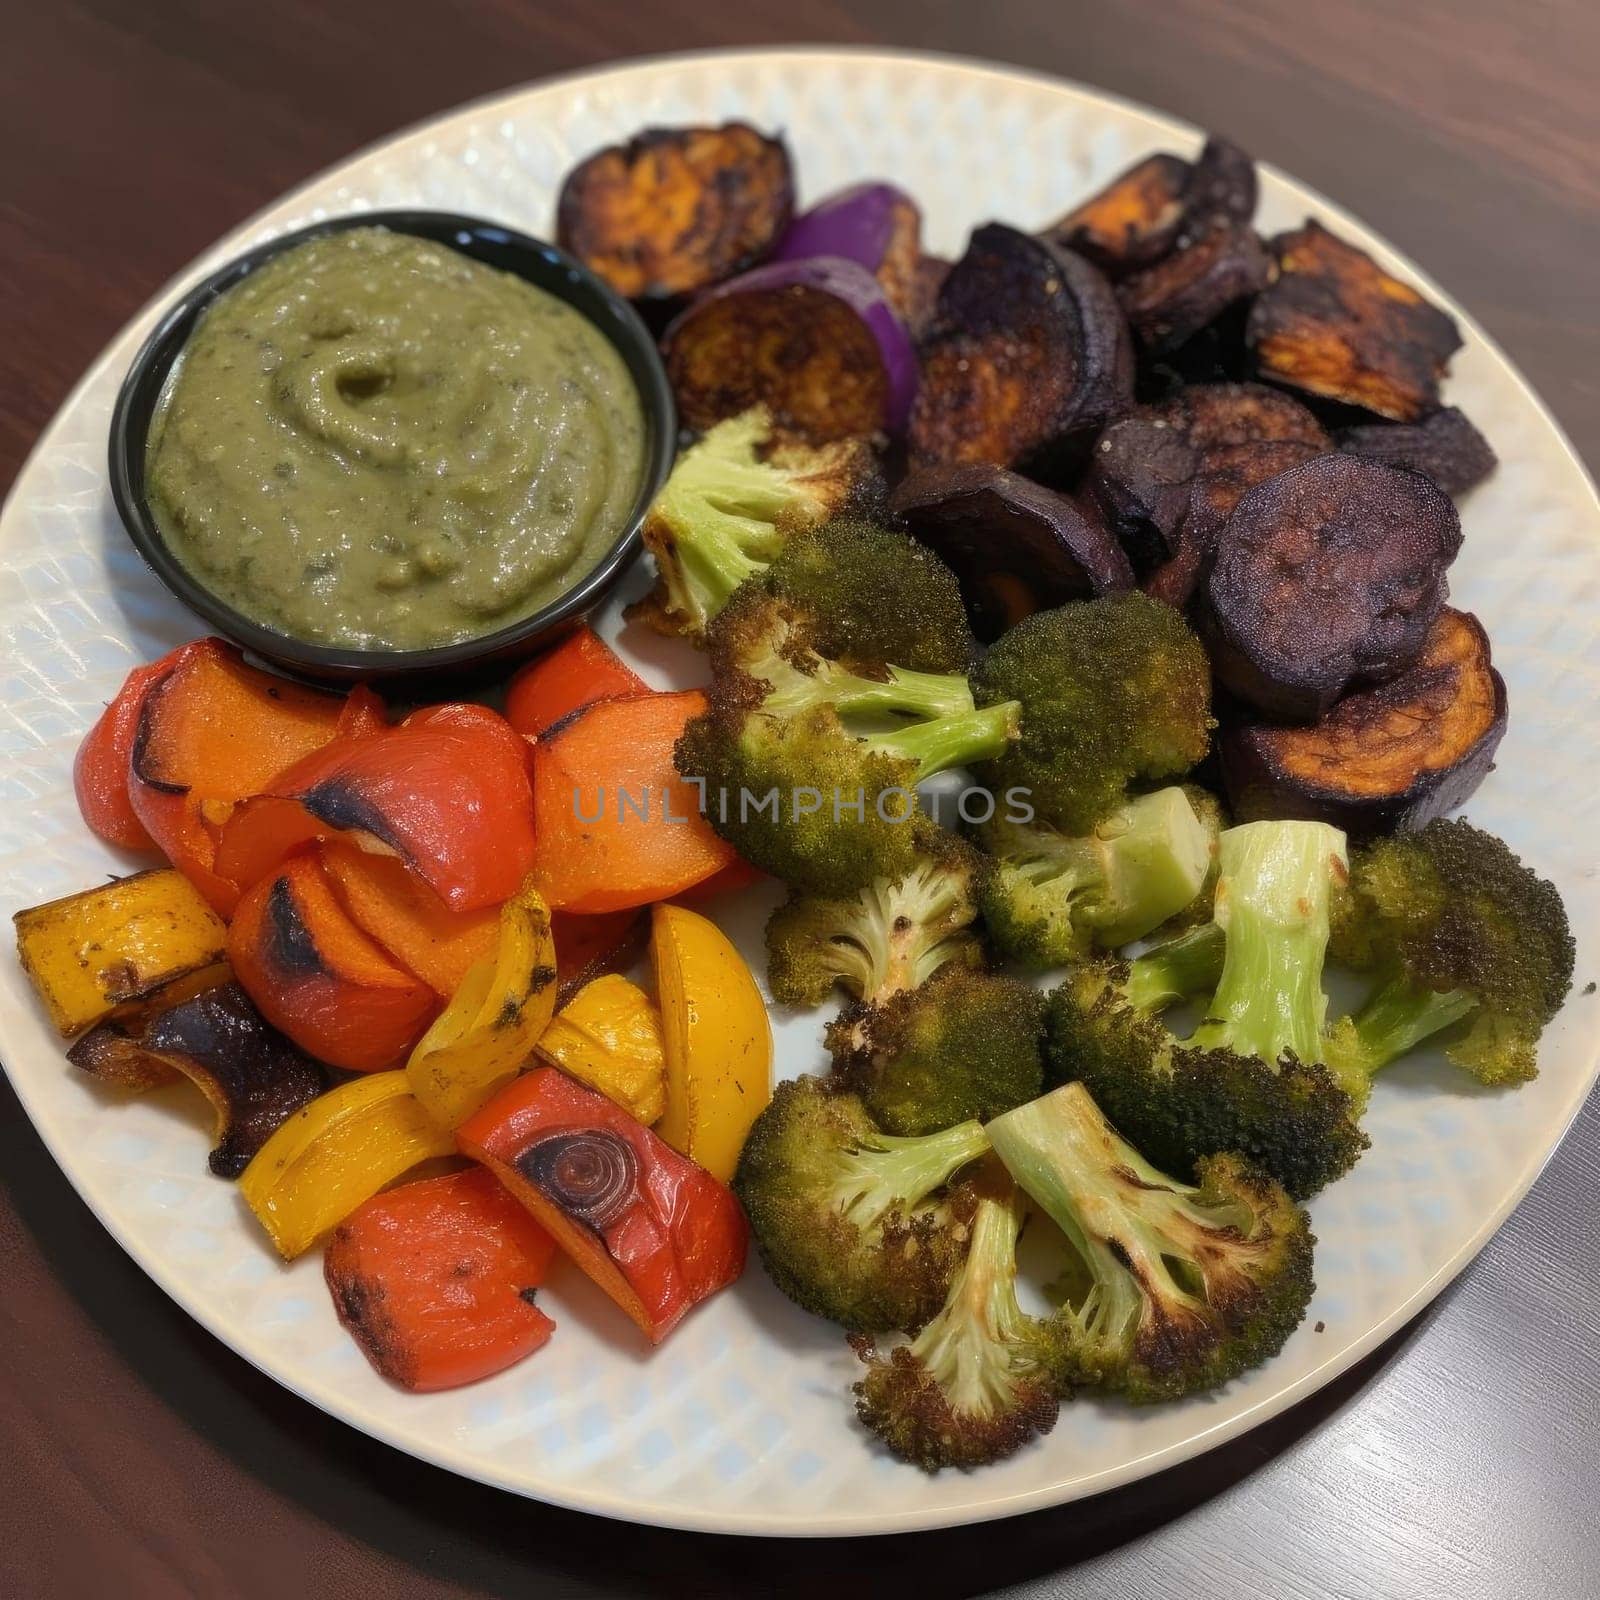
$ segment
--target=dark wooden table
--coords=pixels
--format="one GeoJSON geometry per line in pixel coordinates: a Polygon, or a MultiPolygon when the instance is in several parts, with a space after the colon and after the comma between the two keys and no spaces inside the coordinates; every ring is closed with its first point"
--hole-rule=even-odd
{"type": "MultiPolygon", "coordinates": [[[[849,1544],[759,1545],[626,1528],[513,1500],[405,1459],[293,1399],[208,1337],[143,1278],[78,1201],[0,1085],[0,1593],[14,1597],[440,1594],[973,1594],[1013,1585],[1030,1596],[1229,1596],[1584,1600],[1600,1590],[1592,1523],[1600,1391],[1600,1105],[1592,1102],[1539,1184],[1481,1259],[1422,1321],[1314,1400],[1202,1461],[1089,1503],[981,1529],[849,1544]]],[[[415,118],[517,82],[650,50],[806,41],[927,46],[1052,69],[1219,128],[1353,208],[1450,286],[1520,362],[1592,464],[1600,464],[1600,141],[1600,11],[1591,0],[989,0],[696,0],[460,0],[314,0],[234,6],[194,0],[3,0],[0,45],[0,485],[96,351],[161,281],[243,216],[325,164],[415,118]]]]}

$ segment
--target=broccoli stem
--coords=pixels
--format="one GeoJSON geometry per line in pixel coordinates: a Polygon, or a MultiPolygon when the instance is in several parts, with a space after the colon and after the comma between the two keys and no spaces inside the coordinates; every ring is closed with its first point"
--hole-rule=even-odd
{"type": "Polygon", "coordinates": [[[1019,725],[1020,705],[1015,701],[982,709],[944,716],[906,728],[870,735],[864,742],[872,749],[916,763],[915,782],[919,782],[940,772],[997,757],[1015,737],[1019,725]]]}
{"type": "Polygon", "coordinates": [[[1359,1010],[1332,1031],[1326,1045],[1328,1062],[1342,1074],[1355,1071],[1370,1076],[1423,1041],[1471,1013],[1479,1005],[1476,997],[1459,990],[1439,992],[1414,987],[1399,973],[1380,986],[1359,1010]]]}
{"type": "Polygon", "coordinates": [[[982,1125],[974,1119],[926,1137],[898,1137],[882,1135],[845,1155],[833,1191],[833,1203],[848,1221],[862,1229],[872,1228],[896,1208],[908,1212],[965,1166],[989,1150],[989,1143],[982,1125]]]}
{"type": "Polygon", "coordinates": [[[1346,858],[1344,833],[1322,823],[1284,821],[1251,823],[1222,832],[1215,918],[1226,935],[1223,970],[1206,1016],[1190,1043],[1201,1048],[1226,1048],[1274,1063],[1288,1050],[1302,1063],[1321,1063],[1327,1000],[1320,981],[1330,930],[1330,896],[1335,866],[1342,872],[1346,858]]]}
{"type": "Polygon", "coordinates": [[[1180,1002],[1215,990],[1224,966],[1225,936],[1221,927],[1212,920],[1151,948],[1132,961],[1125,991],[1129,1003],[1141,1012],[1156,1012],[1180,1002]]]}

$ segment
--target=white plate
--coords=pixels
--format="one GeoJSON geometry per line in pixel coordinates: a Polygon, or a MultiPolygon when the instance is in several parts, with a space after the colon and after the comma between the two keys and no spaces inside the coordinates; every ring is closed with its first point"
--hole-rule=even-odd
{"type": "MultiPolygon", "coordinates": [[[[535,1498],[642,1522],[739,1533],[852,1534],[940,1526],[1047,1506],[1127,1482],[1194,1455],[1284,1409],[1350,1365],[1432,1298],[1486,1242],[1546,1161],[1595,1077],[1594,999],[1575,998],[1545,1038],[1539,1081],[1512,1094],[1471,1092],[1441,1066],[1412,1062],[1384,1077],[1367,1118],[1374,1146],[1353,1173],[1314,1202],[1320,1288],[1303,1327],[1270,1365],[1209,1398],[1144,1412],[1087,1400],[1067,1407],[1054,1433],[994,1470],[929,1478],[871,1448],[850,1417],[852,1358],[837,1333],[793,1309],[753,1270],[651,1353],[573,1270],[559,1275],[546,1298],[560,1331],[540,1355],[494,1380],[454,1393],[410,1398],[377,1379],[335,1320],[315,1255],[280,1268],[231,1187],[207,1175],[202,1117],[177,1091],[116,1105],[69,1069],[17,966],[0,960],[0,1053],[26,1109],[79,1193],[144,1269],[209,1330],[291,1390],[376,1437],[454,1471],[535,1498]]],[[[992,217],[1037,226],[1147,150],[1196,148],[1193,129],[1064,82],[933,57],[809,51],[669,58],[559,81],[473,106],[385,143],[304,187],[221,242],[185,281],[260,238],[326,215],[378,206],[425,205],[475,213],[548,234],[556,185],[575,159],[646,124],[739,116],[787,131],[807,199],[862,176],[891,175],[921,199],[933,249],[957,255],[970,226],[992,217]]],[[[1600,722],[1600,503],[1559,429],[1507,360],[1450,298],[1338,208],[1282,175],[1264,172],[1261,225],[1269,232],[1317,214],[1426,289],[1458,318],[1466,338],[1447,392],[1483,426],[1504,464],[1464,505],[1466,546],[1452,577],[1455,601],[1482,615],[1510,690],[1511,720],[1498,767],[1469,809],[1562,887],[1579,942],[1581,985],[1600,946],[1600,758],[1592,732],[1600,722]]],[[[109,346],[43,437],[0,518],[0,911],[68,893],[130,864],[89,837],[73,804],[69,770],[77,740],[129,669],[200,631],[136,558],[112,511],[103,463],[116,384],[172,284],[109,346]]],[[[819,1063],[819,1018],[781,1020],[778,1058],[786,1075],[819,1063]]],[[[765,905],[752,896],[731,921],[755,958],[765,905]]],[[[663,684],[694,665],[659,645],[644,665],[663,684]]]]}

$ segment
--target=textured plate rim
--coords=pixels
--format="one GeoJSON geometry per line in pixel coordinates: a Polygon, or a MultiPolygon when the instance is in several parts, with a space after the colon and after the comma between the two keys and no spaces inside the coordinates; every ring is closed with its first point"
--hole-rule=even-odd
{"type": "MultiPolygon", "coordinates": [[[[977,1496],[957,1508],[791,1519],[568,1491],[559,1479],[535,1482],[491,1470],[482,1461],[441,1443],[423,1447],[328,1385],[292,1381],[273,1366],[269,1342],[244,1339],[206,1303],[181,1294],[160,1257],[125,1235],[87,1172],[68,1161],[20,1075],[6,1071],[19,1100],[59,1169],[102,1225],[163,1293],[235,1353],[283,1388],[401,1453],[517,1496],[623,1521],[678,1530],[750,1536],[815,1537],[863,1536],[921,1531],[1005,1518],[1089,1498],[1198,1457],[1288,1410],[1361,1361],[1432,1302],[1484,1248],[1542,1173],[1600,1075],[1599,1037],[1586,1070],[1574,1076],[1568,1098],[1552,1118],[1549,1142],[1524,1165],[1476,1231],[1387,1316],[1288,1386],[1166,1447],[1133,1457],[1089,1477],[1001,1495],[977,1496]]],[[[0,510],[0,524],[12,516],[16,490],[91,385],[132,348],[164,303],[223,257],[243,249],[266,219],[342,173],[425,140],[438,127],[543,93],[606,83],[680,66],[725,64],[828,66],[851,61],[943,71],[1064,91],[1088,105],[1111,106],[1146,125],[1154,136],[1196,136],[1192,123],[1067,77],[944,52],[831,46],[824,48],[721,49],[660,54],[544,78],[470,100],[370,143],[302,181],[237,224],[165,283],[113,336],[67,395],[23,462],[0,510]]],[[[1452,314],[1557,440],[1600,517],[1600,491],[1561,425],[1505,352],[1446,290],[1354,213],[1265,161],[1259,167],[1326,215],[1376,241],[1382,259],[1421,286],[1452,314]]],[[[9,1031],[0,1009],[0,1036],[9,1031]]]]}

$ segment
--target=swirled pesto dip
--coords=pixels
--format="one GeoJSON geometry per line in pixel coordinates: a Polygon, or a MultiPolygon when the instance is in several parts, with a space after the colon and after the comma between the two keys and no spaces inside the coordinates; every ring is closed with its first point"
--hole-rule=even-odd
{"type": "Polygon", "coordinates": [[[268,261],[216,301],[194,329],[163,397],[147,446],[147,490],[153,513],[173,553],[204,586],[248,616],[303,640],[346,647],[411,649],[458,641],[495,630],[534,612],[583,578],[621,533],[644,471],[645,423],[637,390],[615,346],[574,308],[531,285],[429,240],[363,227],[310,240],[268,261]]]}

